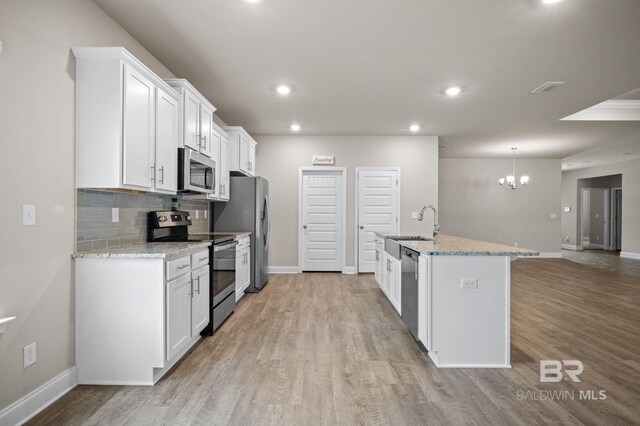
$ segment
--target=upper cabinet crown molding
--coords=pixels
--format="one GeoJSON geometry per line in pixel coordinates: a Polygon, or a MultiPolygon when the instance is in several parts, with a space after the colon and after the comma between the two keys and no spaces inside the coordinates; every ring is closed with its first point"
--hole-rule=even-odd
{"type": "Polygon", "coordinates": [[[180,78],[165,78],[164,81],[170,86],[175,89],[184,89],[188,90],[194,94],[203,102],[209,105],[213,112],[217,111],[217,108],[213,105],[209,99],[208,99],[197,90],[188,80],[180,78]]]}
{"type": "Polygon", "coordinates": [[[112,60],[116,59],[121,60],[133,66],[141,73],[151,80],[155,85],[168,92],[177,99],[180,97],[176,90],[174,89],[166,82],[132,54],[123,47],[72,47],[72,51],[76,59],[112,60]]]}

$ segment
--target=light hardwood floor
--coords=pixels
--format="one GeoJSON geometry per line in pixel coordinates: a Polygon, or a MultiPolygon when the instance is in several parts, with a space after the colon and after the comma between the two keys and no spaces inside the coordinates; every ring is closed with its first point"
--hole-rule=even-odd
{"type": "Polygon", "coordinates": [[[69,424],[144,425],[275,424],[279,425],[354,424],[467,424],[474,425],[505,424],[631,424],[640,422],[640,261],[630,262],[621,273],[562,259],[523,259],[512,263],[512,369],[438,369],[415,345],[398,315],[380,291],[371,275],[348,275],[317,273],[294,275],[273,275],[262,293],[247,295],[215,336],[203,340],[184,361],[153,388],[79,386],[31,421],[33,425],[69,424]],[[585,364],[581,382],[539,383],[539,361],[544,359],[579,360],[585,364]],[[606,390],[607,399],[597,401],[579,400],[579,390],[606,390]],[[563,391],[564,400],[545,400],[543,391],[563,391]],[[519,400],[519,391],[526,397],[539,400],[519,400]],[[572,391],[576,399],[567,399],[572,391]]]}

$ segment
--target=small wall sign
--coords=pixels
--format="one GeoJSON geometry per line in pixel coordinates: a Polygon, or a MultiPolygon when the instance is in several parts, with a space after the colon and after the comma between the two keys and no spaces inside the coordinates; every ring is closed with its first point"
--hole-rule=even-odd
{"type": "Polygon", "coordinates": [[[335,157],[333,156],[321,155],[314,155],[312,158],[312,164],[315,165],[334,165],[335,163],[335,157]]]}

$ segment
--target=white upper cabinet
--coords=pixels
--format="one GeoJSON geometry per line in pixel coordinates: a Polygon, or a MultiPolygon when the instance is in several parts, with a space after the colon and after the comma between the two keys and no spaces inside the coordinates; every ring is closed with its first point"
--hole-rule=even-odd
{"type": "Polygon", "coordinates": [[[230,158],[230,172],[242,174],[248,176],[255,176],[255,155],[257,142],[241,127],[237,126],[229,126],[223,128],[230,136],[230,147],[231,151],[230,158]]]}
{"type": "Polygon", "coordinates": [[[212,134],[213,116],[216,109],[198,90],[185,79],[165,79],[164,81],[176,90],[182,96],[182,103],[181,124],[183,138],[178,147],[187,147],[199,152],[217,162],[218,152],[212,144],[212,134]]]}
{"type": "Polygon", "coordinates": [[[76,59],[76,162],[76,187],[81,188],[127,189],[166,193],[175,193],[177,172],[177,161],[169,157],[169,149],[174,151],[177,145],[178,103],[180,96],[161,79],[123,48],[117,47],[73,48],[76,59]]]}
{"type": "Polygon", "coordinates": [[[185,90],[183,93],[183,114],[182,118],[183,126],[183,144],[180,146],[185,146],[197,151],[200,151],[200,101],[195,94],[189,90],[185,90]]]}
{"type": "Polygon", "coordinates": [[[218,182],[219,200],[224,201],[229,201],[230,167],[230,136],[225,132],[221,130],[220,151],[220,167],[217,169],[219,172],[218,182]]]}
{"type": "Polygon", "coordinates": [[[159,191],[166,191],[172,193],[177,192],[177,145],[179,137],[179,101],[162,89],[157,89],[156,106],[156,157],[155,161],[156,169],[156,189],[159,191]]]}

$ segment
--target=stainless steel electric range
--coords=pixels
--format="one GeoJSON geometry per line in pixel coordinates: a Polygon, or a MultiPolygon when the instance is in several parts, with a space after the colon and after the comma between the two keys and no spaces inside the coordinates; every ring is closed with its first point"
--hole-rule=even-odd
{"type": "Polygon", "coordinates": [[[215,331],[235,310],[236,250],[235,234],[218,234],[214,236],[209,234],[190,235],[188,228],[192,223],[189,212],[183,211],[157,211],[149,213],[148,228],[148,242],[205,241],[213,242],[209,249],[210,281],[210,323],[200,334],[204,336],[212,335],[215,331]]]}

